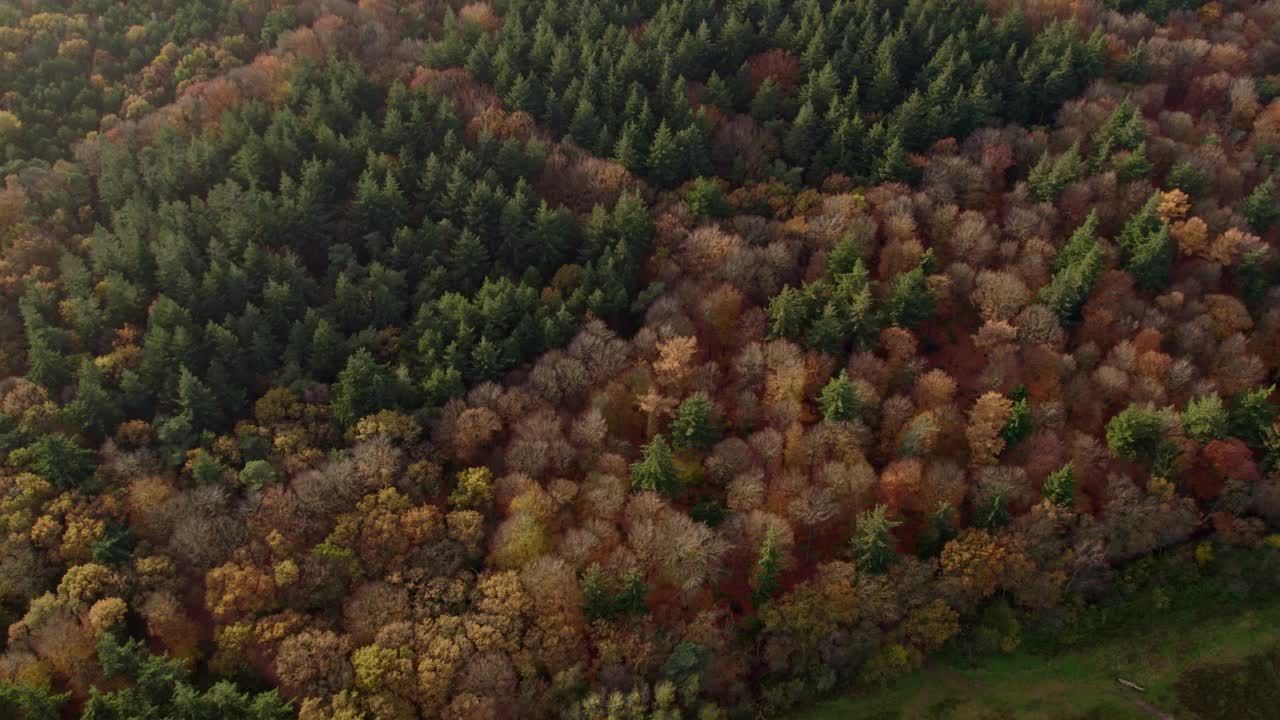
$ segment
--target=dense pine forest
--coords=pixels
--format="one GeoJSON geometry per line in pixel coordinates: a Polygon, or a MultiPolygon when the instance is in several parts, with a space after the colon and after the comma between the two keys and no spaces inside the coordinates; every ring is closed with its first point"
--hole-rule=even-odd
{"type": "Polygon", "coordinates": [[[740,719],[775,716],[833,693],[868,693],[954,647],[1013,653],[1025,629],[1077,639],[1092,604],[1140,574],[1149,586],[1201,577],[1246,598],[1280,594],[1280,1],[1092,0],[510,0],[398,3],[385,0],[20,0],[0,6],[0,620],[0,717],[28,720],[740,719]]]}

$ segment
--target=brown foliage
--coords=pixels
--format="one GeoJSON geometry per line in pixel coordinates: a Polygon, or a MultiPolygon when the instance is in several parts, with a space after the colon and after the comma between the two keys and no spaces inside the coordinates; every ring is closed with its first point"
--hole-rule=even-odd
{"type": "Polygon", "coordinates": [[[478,83],[474,79],[467,71],[459,68],[452,68],[443,70],[422,67],[417,70],[409,86],[411,90],[426,87],[439,92],[451,101],[460,114],[468,120],[479,115],[490,107],[501,107],[501,102],[492,89],[478,83]]]}
{"type": "Polygon", "coordinates": [[[1180,253],[1185,256],[1201,256],[1208,248],[1208,228],[1205,222],[1200,218],[1194,216],[1184,221],[1179,221],[1172,224],[1170,232],[1177,245],[1180,253]]]}
{"type": "Polygon", "coordinates": [[[1259,148],[1280,148],[1280,97],[1271,101],[1263,111],[1255,118],[1252,139],[1253,144],[1259,148]]]}
{"type": "Polygon", "coordinates": [[[486,132],[499,142],[513,137],[521,141],[527,141],[532,138],[535,130],[534,120],[528,113],[521,111],[509,113],[497,106],[488,106],[467,123],[466,130],[468,143],[474,144],[481,135],[486,132]]]}
{"type": "Polygon", "coordinates": [[[271,575],[251,566],[228,563],[208,571],[205,580],[205,605],[215,617],[222,621],[230,621],[269,608],[274,604],[275,585],[271,575]]]}
{"type": "Polygon", "coordinates": [[[140,609],[140,613],[146,621],[148,635],[158,640],[172,658],[185,659],[194,657],[201,639],[200,628],[188,615],[178,599],[173,594],[166,592],[157,592],[147,595],[140,609]]]}
{"type": "Polygon", "coordinates": [[[1013,405],[1012,401],[1000,393],[988,392],[980,397],[970,410],[969,423],[965,431],[970,450],[970,462],[974,465],[994,464],[1005,444],[1000,434],[1010,415],[1013,405]]]}
{"type": "MultiPolygon", "coordinates": [[[[920,262],[924,252],[924,248],[920,241],[912,236],[903,239],[891,241],[884,246],[880,255],[878,267],[878,277],[887,280],[914,269],[920,262]]],[[[902,231],[907,233],[914,232],[914,223],[909,216],[895,216],[890,217],[886,222],[886,232],[892,233],[894,219],[904,220],[910,223],[910,230],[902,231]]]]}
{"type": "Polygon", "coordinates": [[[473,464],[479,457],[479,453],[489,447],[494,436],[502,430],[502,423],[497,414],[486,408],[467,408],[454,421],[450,442],[454,455],[464,464],[473,464]]]}
{"type": "Polygon", "coordinates": [[[760,86],[768,79],[772,78],[784,91],[791,92],[795,90],[800,78],[800,61],[784,49],[774,48],[747,59],[750,66],[753,93],[759,90],[760,86]]]}
{"type": "Polygon", "coordinates": [[[942,369],[934,369],[923,375],[917,380],[913,393],[915,404],[922,409],[935,409],[949,404],[954,400],[957,387],[956,381],[942,369]]]}
{"type": "Polygon", "coordinates": [[[895,512],[919,512],[934,509],[920,505],[923,498],[921,490],[924,468],[923,462],[916,458],[893,461],[885,468],[880,478],[880,490],[883,501],[895,512]]]}
{"type": "Polygon", "coordinates": [[[1220,340],[1237,333],[1247,332],[1253,328],[1253,321],[1245,305],[1233,296],[1220,294],[1211,294],[1204,297],[1208,314],[1212,321],[1215,336],[1220,340]]]}
{"type": "Polygon", "coordinates": [[[379,631],[384,627],[408,620],[411,616],[410,597],[407,588],[381,581],[361,583],[348,595],[343,604],[344,629],[350,634],[352,643],[356,645],[365,645],[373,642],[379,631]]]}
{"type": "Polygon", "coordinates": [[[1162,193],[1159,205],[1159,215],[1166,220],[1176,220],[1185,216],[1190,209],[1189,197],[1182,191],[1178,189],[1162,193]]]}
{"type": "Polygon", "coordinates": [[[1032,297],[1030,291],[1016,274],[1006,271],[990,271],[984,270],[978,274],[972,300],[987,321],[1010,321],[1032,297]]]}
{"type": "Polygon", "coordinates": [[[348,658],[351,648],[350,639],[329,631],[307,630],[289,637],[281,643],[275,662],[275,669],[285,696],[296,698],[313,697],[336,693],[350,686],[353,678],[353,671],[348,658]]]}
{"type": "Polygon", "coordinates": [[[470,2],[459,9],[457,15],[460,22],[474,25],[484,32],[492,32],[498,30],[502,25],[503,19],[495,14],[489,2],[470,2]]]}
{"type": "Polygon", "coordinates": [[[984,529],[964,529],[954,540],[947,543],[942,552],[940,560],[944,577],[954,582],[962,593],[969,597],[980,600],[991,596],[998,588],[1005,572],[1008,553],[1001,543],[984,529]]]}
{"type": "Polygon", "coordinates": [[[1207,259],[1225,265],[1232,265],[1242,256],[1249,251],[1262,246],[1260,240],[1257,236],[1246,233],[1236,228],[1231,228],[1214,240],[1206,255],[1207,259]]]}
{"type": "Polygon", "coordinates": [[[680,390],[689,378],[698,350],[697,338],[693,336],[682,336],[659,342],[657,346],[659,356],[652,364],[659,382],[664,386],[675,390],[680,390]]]}

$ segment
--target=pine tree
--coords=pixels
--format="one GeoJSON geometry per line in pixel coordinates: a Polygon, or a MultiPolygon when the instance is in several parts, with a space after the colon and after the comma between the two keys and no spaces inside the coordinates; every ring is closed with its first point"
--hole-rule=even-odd
{"type": "Polygon", "coordinates": [[[1276,410],[1268,400],[1275,389],[1276,385],[1269,385],[1237,396],[1232,399],[1228,415],[1228,425],[1231,435],[1241,439],[1253,448],[1261,447],[1264,435],[1276,418],[1276,410]]]}
{"type": "Polygon", "coordinates": [[[276,690],[260,693],[246,692],[227,680],[197,687],[190,682],[190,672],[183,661],[163,655],[151,655],[140,640],[118,641],[112,632],[105,632],[97,644],[97,659],[109,687],[122,688],[93,693],[84,705],[83,718],[236,718],[244,720],[287,720],[296,714],[290,703],[280,698],[276,690]]]}
{"type": "Polygon", "coordinates": [[[812,103],[805,103],[800,109],[787,132],[783,144],[784,153],[788,160],[795,165],[808,165],[817,147],[820,130],[820,121],[812,103]]]}
{"type": "Polygon", "coordinates": [[[632,569],[624,573],[622,580],[622,588],[615,600],[615,612],[625,615],[647,615],[649,611],[645,603],[645,597],[651,589],[637,570],[632,569]]]}
{"type": "Polygon", "coordinates": [[[390,371],[378,363],[366,349],[361,348],[349,357],[345,366],[339,374],[333,394],[332,407],[334,419],[343,427],[350,427],[359,419],[382,410],[395,407],[397,398],[396,379],[390,371]]]}
{"type": "Polygon", "coordinates": [[[341,368],[346,356],[345,340],[327,319],[322,318],[317,321],[311,338],[307,362],[307,366],[316,379],[326,381],[333,377],[341,368]]]}
{"type": "Polygon", "coordinates": [[[826,163],[833,168],[852,176],[864,177],[871,171],[867,149],[867,134],[864,121],[859,113],[851,117],[841,119],[835,130],[828,138],[823,152],[826,163]]]}
{"type": "Polygon", "coordinates": [[[767,531],[759,549],[753,582],[752,604],[757,608],[763,606],[778,590],[780,586],[781,566],[781,553],[777,543],[776,530],[771,526],[767,531]]]}
{"type": "Polygon", "coordinates": [[[807,293],[788,284],[778,294],[771,298],[767,307],[767,315],[769,323],[769,336],[792,338],[799,336],[810,322],[811,303],[807,293]]]}
{"type": "Polygon", "coordinates": [[[1053,268],[1055,272],[1080,261],[1098,246],[1097,231],[1099,224],[1099,219],[1096,209],[1091,209],[1084,222],[1076,228],[1054,260],[1053,268]]]}
{"type": "Polygon", "coordinates": [[[1178,189],[1186,193],[1189,197],[1197,199],[1204,193],[1208,186],[1209,180],[1205,173],[1194,163],[1187,161],[1181,161],[1173,165],[1166,177],[1165,186],[1171,189],[1178,189]]]}
{"type": "Polygon", "coordinates": [[[477,44],[472,47],[463,66],[471,75],[481,82],[492,84],[495,74],[493,59],[486,50],[483,44],[477,44]]]}
{"type": "Polygon", "coordinates": [[[816,110],[823,112],[830,108],[840,92],[841,86],[840,78],[833,64],[827,60],[823,65],[821,70],[815,73],[811,72],[806,91],[806,99],[813,104],[816,110]]]}
{"type": "Polygon", "coordinates": [[[1041,106],[1034,109],[1033,116],[1039,118],[1050,116],[1054,109],[1073,96],[1080,84],[1077,76],[1075,64],[1076,45],[1068,41],[1067,49],[1058,56],[1056,65],[1035,88],[1041,99],[1041,106]]]}
{"type": "Polygon", "coordinates": [[[1280,221],[1280,200],[1276,196],[1276,177],[1272,176],[1254,188],[1240,206],[1241,212],[1249,222],[1252,229],[1259,234],[1265,234],[1271,226],[1280,221]]]}
{"type": "Polygon", "coordinates": [[[0,685],[0,716],[30,720],[60,720],[63,716],[62,707],[70,700],[71,692],[56,694],[46,688],[4,683],[0,685]]]}
{"type": "Polygon", "coordinates": [[[936,136],[935,122],[937,109],[936,105],[931,109],[923,94],[917,89],[894,111],[894,123],[906,149],[917,152],[925,150],[936,136]]]}
{"type": "Polygon", "coordinates": [[[848,344],[847,325],[833,302],[829,302],[824,305],[823,310],[814,320],[805,332],[805,342],[807,347],[817,351],[832,355],[843,355],[848,344]]]}
{"type": "Polygon", "coordinates": [[[227,466],[216,457],[205,450],[201,448],[193,451],[192,455],[186,466],[190,474],[192,482],[199,486],[209,486],[224,485],[229,478],[227,466]]]}
{"type": "Polygon", "coordinates": [[[464,152],[459,160],[455,161],[449,173],[444,190],[437,199],[435,211],[437,215],[455,222],[460,222],[465,206],[471,195],[473,181],[463,163],[473,161],[474,157],[468,152],[464,152]]]}
{"type": "Polygon", "coordinates": [[[596,108],[585,95],[579,100],[570,123],[569,136],[580,147],[590,149],[595,146],[600,128],[598,123],[596,108]]]}
{"type": "Polygon", "coordinates": [[[939,501],[938,506],[926,515],[925,522],[925,527],[917,543],[917,556],[923,559],[937,556],[948,542],[956,536],[957,532],[955,526],[956,509],[944,501],[939,501]]]}
{"type": "Polygon", "coordinates": [[[1065,324],[1078,321],[1079,313],[1104,265],[1105,256],[1096,236],[1099,221],[1096,211],[1091,211],[1084,222],[1075,230],[1055,259],[1053,264],[1054,274],[1050,282],[1038,294],[1036,301],[1051,308],[1065,324]]]}
{"type": "Polygon", "coordinates": [[[700,111],[699,116],[677,135],[677,143],[682,159],[678,180],[683,180],[692,175],[697,176],[710,174],[713,170],[710,160],[708,139],[705,130],[707,123],[705,113],[700,111]]]}
{"type": "Polygon", "coordinates": [[[716,426],[712,417],[714,407],[705,393],[699,392],[688,397],[677,407],[671,427],[672,441],[673,447],[679,450],[707,450],[719,440],[720,433],[716,426]]]}
{"type": "Polygon", "coordinates": [[[1043,497],[1059,507],[1070,508],[1074,505],[1075,487],[1076,483],[1072,463],[1068,462],[1067,464],[1048,475],[1043,485],[1042,492],[1043,497]]]}
{"type": "Polygon", "coordinates": [[[827,265],[827,277],[832,280],[840,275],[854,271],[856,265],[862,262],[862,249],[852,233],[845,233],[837,241],[828,254],[827,265]]]}
{"type": "Polygon", "coordinates": [[[1161,444],[1165,442],[1163,424],[1159,415],[1154,411],[1131,404],[1109,420],[1106,427],[1106,436],[1108,447],[1116,456],[1129,461],[1143,461],[1155,457],[1161,444]]]}
{"type": "Polygon", "coordinates": [[[873,177],[876,182],[881,183],[902,182],[910,179],[911,169],[907,161],[905,148],[899,135],[894,133],[888,145],[877,162],[873,172],[873,177]]]}
{"type": "Polygon", "coordinates": [[[639,173],[644,170],[647,160],[647,154],[642,137],[642,132],[635,122],[628,122],[623,128],[614,146],[614,158],[630,171],[639,173]]]}
{"type": "Polygon", "coordinates": [[[847,345],[850,341],[859,349],[868,349],[878,336],[880,330],[879,323],[874,311],[873,285],[869,276],[869,272],[861,258],[857,258],[849,271],[836,275],[830,286],[830,302],[834,307],[842,324],[841,335],[841,352],[847,349],[847,345]]]}
{"type": "Polygon", "coordinates": [[[704,92],[704,101],[725,111],[731,111],[735,108],[735,104],[732,90],[718,73],[713,72],[708,79],[704,92]]]}
{"type": "Polygon", "coordinates": [[[233,156],[231,166],[232,174],[246,186],[251,189],[256,189],[267,172],[269,164],[266,150],[260,136],[255,133],[249,135],[237,153],[233,156]]]}
{"type": "Polygon", "coordinates": [[[1127,99],[1121,103],[1104,124],[1093,136],[1092,143],[1095,149],[1091,164],[1091,170],[1096,173],[1103,170],[1114,152],[1121,150],[1136,150],[1145,137],[1145,128],[1142,117],[1138,110],[1127,99]]]}
{"type": "Polygon", "coordinates": [[[991,123],[999,104],[999,99],[993,95],[993,91],[987,82],[985,76],[980,76],[979,81],[973,84],[959,109],[954,135],[962,136],[978,128],[987,126],[991,123]]]}
{"type": "Polygon", "coordinates": [[[926,252],[925,258],[914,270],[896,276],[890,284],[884,307],[885,320],[888,324],[901,327],[912,328],[931,317],[934,311],[934,299],[927,282],[926,267],[932,260],[932,250],[926,252]]]}
{"type": "Polygon", "coordinates": [[[1132,182],[1144,179],[1150,175],[1152,168],[1146,153],[1146,143],[1143,142],[1122,158],[1116,160],[1114,164],[1117,177],[1121,182],[1132,182]]]}
{"type": "Polygon", "coordinates": [[[809,72],[810,80],[816,75],[817,69],[827,63],[829,55],[826,48],[827,43],[826,35],[819,24],[816,32],[813,32],[809,38],[802,56],[803,65],[809,72]]]}
{"type": "Polygon", "coordinates": [[[647,163],[650,176],[659,186],[668,188],[673,187],[678,183],[681,175],[681,155],[680,148],[675,135],[665,121],[659,127],[651,143],[647,163]]]}
{"type": "Polygon", "coordinates": [[[494,187],[484,180],[480,180],[472,185],[470,193],[462,209],[462,217],[466,228],[484,238],[491,238],[496,234],[497,222],[500,217],[501,208],[505,203],[505,192],[500,188],[495,191],[494,187]]]}
{"type": "Polygon", "coordinates": [[[503,271],[498,274],[515,274],[519,268],[532,268],[530,259],[533,253],[529,236],[531,221],[528,210],[519,199],[513,197],[509,199],[502,209],[498,222],[496,257],[496,265],[503,271]]]}
{"type": "Polygon", "coordinates": [[[785,95],[782,89],[770,76],[759,87],[752,99],[750,113],[753,118],[761,123],[765,123],[780,118],[782,114],[785,101],[785,95]]]}
{"type": "Polygon", "coordinates": [[[197,432],[207,429],[213,429],[218,425],[221,415],[217,398],[206,384],[183,366],[180,371],[178,387],[178,403],[185,418],[197,432]]]}
{"type": "Polygon", "coordinates": [[[857,518],[851,546],[854,561],[859,571],[871,575],[883,574],[896,559],[896,542],[892,534],[893,529],[902,523],[886,518],[886,505],[878,504],[873,509],[860,513],[857,518]]]}
{"type": "Polygon", "coordinates": [[[67,360],[59,350],[55,338],[61,334],[56,330],[49,328],[36,328],[27,332],[28,350],[28,366],[27,377],[33,382],[50,390],[58,390],[66,384],[70,377],[67,360]]]}
{"type": "Polygon", "coordinates": [[[487,336],[482,336],[472,350],[468,366],[470,379],[481,382],[496,379],[507,366],[502,349],[487,336]]]}
{"type": "Polygon", "coordinates": [[[1270,256],[1269,247],[1259,247],[1245,253],[1236,267],[1235,276],[1236,284],[1244,298],[1252,306],[1256,306],[1262,301],[1269,288],[1276,283],[1276,266],[1270,256]]]}
{"type": "Polygon", "coordinates": [[[466,389],[461,372],[458,368],[451,366],[443,367],[437,366],[430,371],[422,383],[423,402],[430,407],[438,407],[444,405],[449,399],[463,394],[466,389]]]}
{"type": "Polygon", "coordinates": [[[699,177],[690,183],[685,193],[685,200],[691,215],[696,218],[721,218],[731,216],[735,210],[724,196],[719,182],[712,178],[699,177]]]}
{"type": "Polygon", "coordinates": [[[94,453],[79,446],[73,439],[58,433],[44,435],[30,445],[13,451],[9,454],[8,464],[29,471],[47,480],[59,489],[73,489],[85,483],[92,475],[96,465],[94,453]]]}
{"type": "Polygon", "coordinates": [[[447,265],[459,288],[471,292],[479,288],[491,265],[489,250],[482,238],[469,230],[464,230],[458,237],[450,249],[447,265]]]}
{"type": "Polygon", "coordinates": [[[660,101],[663,106],[667,108],[666,119],[673,129],[684,130],[695,120],[689,103],[687,82],[683,76],[676,76],[672,82],[670,88],[660,101]]]}
{"type": "Polygon", "coordinates": [[[355,196],[347,215],[349,221],[354,227],[357,235],[362,235],[373,230],[379,226],[381,220],[382,190],[377,181],[373,166],[366,166],[357,183],[355,196]]]}
{"type": "Polygon", "coordinates": [[[555,132],[561,133],[565,130],[566,120],[566,112],[564,98],[556,90],[553,84],[547,86],[543,101],[543,109],[541,117],[546,126],[555,132]]]}
{"type": "Polygon", "coordinates": [[[503,96],[506,106],[514,112],[519,111],[529,112],[535,107],[530,82],[524,73],[518,73],[507,89],[503,96]]]}
{"type": "Polygon", "coordinates": [[[662,435],[658,434],[643,448],[641,461],[630,465],[630,472],[632,488],[637,491],[652,491],[667,495],[673,494],[677,488],[677,471],[670,446],[662,435]]]}
{"type": "Polygon", "coordinates": [[[1056,198],[1056,193],[1050,191],[1050,181],[1054,164],[1050,155],[1050,151],[1046,149],[1036,164],[1029,172],[1027,180],[1028,189],[1033,198],[1040,202],[1048,202],[1056,198]]]}
{"type": "Polygon", "coordinates": [[[107,436],[123,418],[123,413],[119,403],[105,388],[101,371],[91,360],[85,359],[80,368],[75,399],[64,408],[68,416],[84,434],[92,438],[101,439],[107,436]]]}
{"type": "Polygon", "coordinates": [[[980,485],[974,503],[972,523],[976,526],[981,528],[992,529],[1006,525],[1012,518],[1009,506],[1009,498],[1012,488],[1001,480],[980,485]]]}
{"type": "Polygon", "coordinates": [[[608,586],[608,579],[599,563],[593,563],[584,570],[580,579],[580,587],[584,617],[589,621],[609,618],[615,613],[615,603],[608,586]]]}
{"type": "Polygon", "coordinates": [[[1168,284],[1173,260],[1173,247],[1169,238],[1170,229],[1168,223],[1164,221],[1155,232],[1145,238],[1141,244],[1131,251],[1127,268],[1133,277],[1136,285],[1143,290],[1156,290],[1168,284]]]}
{"type": "Polygon", "coordinates": [[[1013,402],[1009,417],[1001,431],[1001,436],[1005,443],[1006,448],[1012,447],[1023,440],[1032,430],[1030,411],[1026,388],[1022,385],[1009,395],[1013,402]]]}
{"type": "Polygon", "coordinates": [[[526,260],[544,276],[549,276],[565,262],[569,249],[574,243],[577,227],[569,210],[561,206],[554,209],[545,200],[540,202],[530,227],[526,243],[530,251],[526,260]]]}
{"type": "Polygon", "coordinates": [[[863,409],[863,401],[859,396],[856,388],[848,376],[846,371],[843,370],[825,385],[819,397],[819,404],[824,418],[829,422],[851,421],[859,418],[863,409]]]}
{"type": "Polygon", "coordinates": [[[1075,323],[1079,318],[1080,310],[1086,301],[1097,278],[1103,269],[1104,260],[1102,248],[1096,244],[1083,257],[1056,272],[1049,283],[1038,294],[1037,301],[1053,310],[1063,323],[1075,323]]]}
{"type": "Polygon", "coordinates": [[[1123,82],[1138,84],[1145,83],[1148,78],[1150,71],[1146,58],[1146,38],[1138,41],[1126,54],[1116,67],[1115,72],[1116,78],[1123,82]]]}
{"type": "Polygon", "coordinates": [[[895,36],[889,35],[884,37],[877,51],[876,67],[869,94],[868,100],[872,109],[884,111],[890,109],[898,93],[900,86],[895,57],[896,47],[895,36]]]}
{"type": "Polygon", "coordinates": [[[1168,281],[1172,263],[1172,246],[1169,239],[1169,225],[1159,215],[1160,192],[1153,194],[1146,204],[1127,221],[1116,241],[1127,256],[1127,268],[1132,275],[1138,287],[1149,290],[1161,287],[1168,281]]]}
{"type": "Polygon", "coordinates": [[[1056,159],[1051,159],[1047,150],[1028,176],[1028,188],[1035,199],[1040,202],[1053,202],[1069,184],[1077,179],[1085,168],[1080,156],[1077,143],[1056,159]]]}

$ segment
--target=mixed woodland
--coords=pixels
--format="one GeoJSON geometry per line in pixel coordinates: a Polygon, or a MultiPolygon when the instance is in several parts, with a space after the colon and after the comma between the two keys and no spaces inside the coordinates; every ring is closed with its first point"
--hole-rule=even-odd
{"type": "Polygon", "coordinates": [[[771,717],[832,692],[867,692],[957,645],[1011,653],[1029,626],[1076,638],[1089,607],[1154,557],[1180,575],[1212,574],[1241,597],[1280,593],[1280,1],[1092,0],[510,0],[398,3],[387,0],[22,0],[0,7],[0,621],[0,716],[31,720],[698,719],[771,717]]]}

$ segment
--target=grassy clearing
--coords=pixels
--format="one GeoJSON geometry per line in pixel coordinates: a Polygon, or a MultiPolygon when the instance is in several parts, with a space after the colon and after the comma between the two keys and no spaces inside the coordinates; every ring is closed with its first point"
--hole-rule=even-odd
{"type": "Polygon", "coordinates": [[[1148,720],[1161,717],[1218,719],[1241,716],[1239,707],[1223,707],[1221,713],[1196,715],[1179,701],[1174,685],[1186,669],[1197,666],[1236,662],[1280,645],[1280,599],[1247,607],[1192,607],[1172,611],[1140,624],[1132,623],[1087,646],[1046,657],[1026,651],[982,658],[969,667],[944,659],[882,691],[859,697],[841,697],[794,714],[794,720],[1005,720],[1011,718],[1033,720],[1148,720]],[[1145,693],[1123,687],[1116,678],[1124,678],[1147,688],[1145,693]]]}

